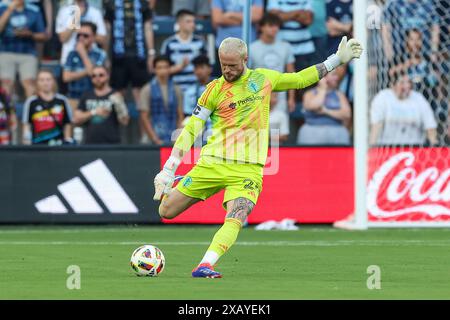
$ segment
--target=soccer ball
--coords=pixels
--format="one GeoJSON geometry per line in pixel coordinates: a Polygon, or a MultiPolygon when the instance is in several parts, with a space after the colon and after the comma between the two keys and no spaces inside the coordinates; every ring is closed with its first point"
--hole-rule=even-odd
{"type": "Polygon", "coordinates": [[[154,277],[160,274],[164,270],[165,264],[165,259],[162,251],[158,248],[152,245],[143,245],[136,249],[132,254],[130,264],[136,275],[141,276],[147,276],[154,277]]]}

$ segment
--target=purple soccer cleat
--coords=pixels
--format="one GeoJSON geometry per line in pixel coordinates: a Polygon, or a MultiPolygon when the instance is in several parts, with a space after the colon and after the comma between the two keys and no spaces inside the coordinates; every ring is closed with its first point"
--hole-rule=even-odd
{"type": "Polygon", "coordinates": [[[201,264],[192,271],[192,277],[197,278],[222,278],[222,274],[214,270],[213,266],[212,266],[208,263],[204,263],[202,264],[201,264]]]}

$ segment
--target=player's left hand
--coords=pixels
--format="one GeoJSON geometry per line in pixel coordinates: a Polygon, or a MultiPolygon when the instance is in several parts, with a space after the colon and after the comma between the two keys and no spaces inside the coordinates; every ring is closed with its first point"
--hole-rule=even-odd
{"type": "Polygon", "coordinates": [[[351,60],[355,58],[359,59],[363,51],[363,49],[360,43],[355,39],[351,39],[347,42],[347,36],[344,36],[341,41],[337,50],[336,54],[339,58],[342,64],[348,63],[351,60]]]}

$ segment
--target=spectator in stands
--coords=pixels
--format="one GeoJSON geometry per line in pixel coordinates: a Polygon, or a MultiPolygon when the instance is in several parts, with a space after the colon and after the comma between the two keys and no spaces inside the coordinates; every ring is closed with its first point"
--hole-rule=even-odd
{"type": "Polygon", "coordinates": [[[430,144],[437,145],[437,134],[436,130],[437,126],[431,107],[422,94],[413,90],[411,80],[405,72],[401,71],[393,75],[393,84],[391,88],[382,90],[374,97],[371,107],[371,122],[370,145],[423,145],[428,140],[430,144]]]}
{"type": "Polygon", "coordinates": [[[275,108],[278,104],[277,100],[281,92],[272,92],[271,96],[270,107],[269,121],[270,131],[270,142],[278,141],[280,145],[288,140],[289,132],[289,118],[287,113],[283,111],[275,108]]]}
{"type": "Polygon", "coordinates": [[[346,65],[343,65],[335,69],[338,77],[338,82],[340,83],[339,88],[340,91],[345,94],[345,95],[352,106],[353,106],[354,92],[353,77],[354,79],[354,63],[353,61],[346,65]]]}
{"type": "MultiPolygon", "coordinates": [[[[183,98],[183,107],[184,119],[182,123],[182,127],[186,124],[192,114],[193,111],[197,105],[198,100],[206,88],[206,85],[214,79],[211,77],[212,71],[212,67],[209,61],[209,59],[206,55],[202,55],[195,58],[192,62],[194,66],[194,72],[197,80],[194,86],[189,87],[184,93],[183,98]]],[[[195,146],[201,145],[201,142],[206,142],[208,137],[212,132],[212,126],[211,121],[209,118],[206,123],[204,132],[202,136],[195,146]]]]}
{"type": "Polygon", "coordinates": [[[148,84],[144,86],[141,92],[141,97],[139,106],[140,116],[145,132],[153,143],[157,145],[169,144],[172,143],[172,134],[176,129],[181,127],[183,119],[182,93],[179,87],[175,85],[173,81],[170,77],[170,60],[165,56],[158,56],[154,61],[155,76],[148,84]]]}
{"type": "Polygon", "coordinates": [[[201,19],[205,19],[211,15],[211,11],[210,0],[172,0],[172,16],[176,16],[180,10],[188,10],[195,13],[196,17],[201,19]]]}
{"type": "Polygon", "coordinates": [[[47,38],[47,40],[50,39],[53,33],[53,5],[52,0],[25,0],[25,3],[30,4],[37,6],[44,20],[45,31],[47,38]]]}
{"type": "MultiPolygon", "coordinates": [[[[266,68],[282,72],[295,72],[295,59],[291,46],[288,42],[277,39],[277,35],[282,24],[281,19],[276,15],[272,13],[266,13],[261,20],[259,24],[260,29],[259,39],[254,42],[250,45],[250,51],[248,64],[249,68],[266,68]]],[[[289,92],[280,92],[277,99],[276,98],[277,104],[274,108],[283,112],[290,112],[294,111],[296,102],[295,99],[295,90],[289,90],[289,92]],[[289,99],[286,98],[288,94],[289,99]]]]}
{"type": "MultiPolygon", "coordinates": [[[[211,0],[211,21],[213,26],[216,30],[216,49],[219,48],[221,42],[227,37],[233,37],[242,38],[242,26],[244,5],[244,1],[215,0],[211,0]]],[[[251,12],[252,24],[250,42],[256,41],[256,25],[261,19],[264,13],[263,0],[252,0],[251,12]]],[[[216,56],[213,74],[216,75],[221,75],[220,65],[216,50],[216,56]]]]}
{"type": "MultiPolygon", "coordinates": [[[[278,38],[290,43],[295,57],[295,70],[300,70],[320,62],[319,57],[316,53],[315,45],[310,31],[308,27],[312,24],[314,17],[311,4],[311,0],[296,0],[288,1],[268,0],[267,5],[268,12],[278,15],[283,22],[278,38]]],[[[290,113],[290,132],[289,143],[295,143],[296,138],[295,134],[299,129],[304,120],[301,103],[304,90],[298,90],[296,93],[296,106],[294,111],[290,113]]]]}
{"type": "Polygon", "coordinates": [[[297,143],[304,145],[350,145],[350,135],[348,130],[344,125],[351,119],[351,110],[349,102],[343,93],[338,90],[339,80],[337,73],[333,71],[320,80],[317,87],[309,90],[304,94],[303,100],[303,104],[305,111],[305,123],[301,128],[298,133],[297,143]]]}
{"type": "Polygon", "coordinates": [[[174,83],[180,87],[184,91],[195,84],[196,78],[192,61],[197,56],[206,54],[206,46],[204,41],[200,36],[194,35],[195,27],[195,15],[193,12],[183,9],[178,12],[176,16],[176,23],[178,24],[179,28],[176,34],[168,38],[162,43],[161,54],[168,56],[171,62],[170,70],[174,83]]]}
{"type": "MultiPolygon", "coordinates": [[[[53,34],[53,5],[52,0],[25,0],[25,3],[35,5],[39,10],[44,20],[44,24],[46,37],[46,41],[48,41],[52,38],[53,34]]],[[[38,42],[36,46],[39,61],[43,59],[44,50],[45,42],[38,42]]]]}
{"type": "Polygon", "coordinates": [[[414,86],[414,90],[418,91],[424,95],[427,99],[434,98],[435,94],[432,95],[432,89],[437,87],[439,82],[437,73],[433,67],[429,56],[430,52],[427,53],[423,48],[423,36],[419,29],[411,29],[407,31],[407,37],[406,44],[407,50],[404,57],[403,62],[391,68],[389,72],[391,76],[401,71],[406,71],[414,86]]]}
{"type": "Polygon", "coordinates": [[[407,52],[404,53],[404,58],[403,62],[390,69],[390,76],[400,71],[405,71],[412,82],[414,90],[422,94],[430,104],[435,113],[438,125],[437,129],[438,139],[446,140],[446,130],[448,103],[448,77],[450,65],[448,61],[442,60],[441,62],[442,57],[434,63],[430,57],[431,53],[424,50],[423,43],[423,36],[419,30],[412,29],[407,31],[407,52]]]}
{"type": "Polygon", "coordinates": [[[93,6],[90,6],[86,0],[75,0],[74,5],[78,6],[80,11],[79,21],[77,21],[77,12],[74,8],[72,3],[61,7],[58,12],[56,19],[55,30],[62,44],[61,59],[60,61],[62,66],[64,66],[68,55],[70,51],[74,50],[77,42],[77,28],[81,22],[90,22],[96,24],[96,42],[105,49],[107,42],[107,32],[101,11],[93,6]]]}
{"type": "Polygon", "coordinates": [[[314,18],[312,24],[308,26],[314,43],[316,55],[318,60],[322,61],[326,60],[329,55],[327,55],[328,41],[328,32],[326,22],[326,0],[315,0],[311,2],[312,10],[314,14],[314,18]]]}
{"type": "Polygon", "coordinates": [[[139,100],[139,93],[141,88],[149,80],[149,73],[153,68],[153,60],[156,53],[154,46],[154,39],[152,23],[152,12],[146,0],[123,0],[119,1],[111,0],[104,1],[105,19],[111,36],[109,45],[111,49],[112,57],[111,62],[112,66],[111,83],[112,87],[117,90],[125,91],[131,83],[133,96],[137,104],[139,100]]]}
{"type": "MultiPolygon", "coordinates": [[[[327,16],[327,20],[326,24],[328,32],[327,47],[327,57],[336,52],[336,51],[343,36],[347,35],[347,37],[351,38],[353,27],[353,0],[328,0],[326,6],[327,16]]],[[[353,103],[353,75],[354,63],[352,62],[347,65],[343,66],[336,71],[339,75],[340,91],[344,93],[351,104],[353,103]]]]}
{"type": "Polygon", "coordinates": [[[196,77],[195,85],[189,87],[184,93],[183,98],[183,112],[185,117],[190,116],[192,112],[196,106],[198,100],[205,89],[207,84],[212,80],[213,80],[211,76],[212,72],[212,67],[209,61],[209,58],[205,55],[201,55],[193,59],[194,73],[196,77]]]}
{"type": "Polygon", "coordinates": [[[13,108],[11,108],[9,98],[4,90],[0,87],[0,145],[9,145],[11,142],[11,138],[12,132],[16,129],[17,123],[17,119],[13,108]]]}
{"type": "Polygon", "coordinates": [[[66,97],[57,92],[57,84],[54,76],[52,72],[47,70],[40,70],[37,75],[36,86],[36,95],[29,97],[24,104],[23,117],[23,144],[45,144],[52,145],[73,144],[72,133],[72,128],[71,124],[72,118],[71,108],[66,97]]]}
{"type": "Polygon", "coordinates": [[[289,42],[292,46],[294,55],[296,60],[295,65],[296,70],[301,70],[314,64],[319,61],[315,55],[315,47],[310,30],[307,27],[312,24],[314,15],[312,9],[310,0],[296,0],[280,2],[279,0],[269,0],[267,7],[268,11],[279,16],[283,22],[279,35],[280,39],[289,42]]]}
{"type": "Polygon", "coordinates": [[[74,114],[74,124],[84,126],[83,144],[118,144],[121,142],[120,137],[120,125],[127,126],[129,121],[128,110],[123,98],[122,94],[112,89],[109,83],[110,78],[107,67],[101,66],[94,66],[92,72],[91,77],[93,86],[93,90],[86,92],[81,99],[77,109],[74,114]]]}
{"type": "Polygon", "coordinates": [[[0,74],[1,84],[9,96],[12,96],[17,71],[27,97],[31,96],[34,92],[35,88],[35,80],[38,66],[38,62],[36,48],[36,41],[44,41],[46,38],[43,18],[36,7],[31,5],[25,4],[24,0],[13,0],[7,5],[4,3],[0,3],[0,74]]]}
{"type": "Polygon", "coordinates": [[[337,49],[342,37],[346,35],[350,38],[352,33],[353,25],[353,0],[328,0],[326,4],[327,19],[326,24],[328,32],[328,47],[327,56],[333,54],[337,49]]]}
{"type": "MultiPolygon", "coordinates": [[[[150,75],[153,71],[153,61],[156,53],[154,45],[154,36],[152,22],[152,11],[147,0],[104,0],[103,5],[105,13],[105,18],[108,28],[110,36],[111,60],[112,69],[111,78],[111,84],[113,88],[120,91],[124,96],[129,84],[132,88],[132,93],[136,108],[139,109],[140,93],[143,86],[149,81],[150,75]]],[[[143,123],[140,123],[141,139],[146,137],[143,123]]]]}
{"type": "Polygon", "coordinates": [[[68,91],[67,95],[74,112],[77,108],[78,102],[84,92],[92,90],[93,86],[90,77],[92,74],[94,66],[105,65],[107,61],[107,55],[104,50],[95,45],[96,25],[90,22],[82,22],[79,30],[77,34],[77,43],[74,50],[69,53],[64,66],[63,75],[63,81],[68,83],[68,91]]]}
{"type": "Polygon", "coordinates": [[[433,0],[398,0],[386,2],[383,12],[382,34],[384,54],[389,61],[398,64],[402,55],[406,51],[405,44],[405,38],[408,30],[413,29],[420,30],[424,37],[424,48],[427,52],[431,52],[433,57],[436,57],[439,48],[440,38],[440,31],[439,20],[433,0]]]}

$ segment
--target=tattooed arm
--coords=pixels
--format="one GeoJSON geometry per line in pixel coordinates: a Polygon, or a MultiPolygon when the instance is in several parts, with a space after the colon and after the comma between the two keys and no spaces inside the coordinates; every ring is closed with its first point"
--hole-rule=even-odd
{"type": "Polygon", "coordinates": [[[328,71],[324,63],[320,63],[315,66],[318,72],[318,74],[319,80],[325,77],[328,73],[328,71]]]}

